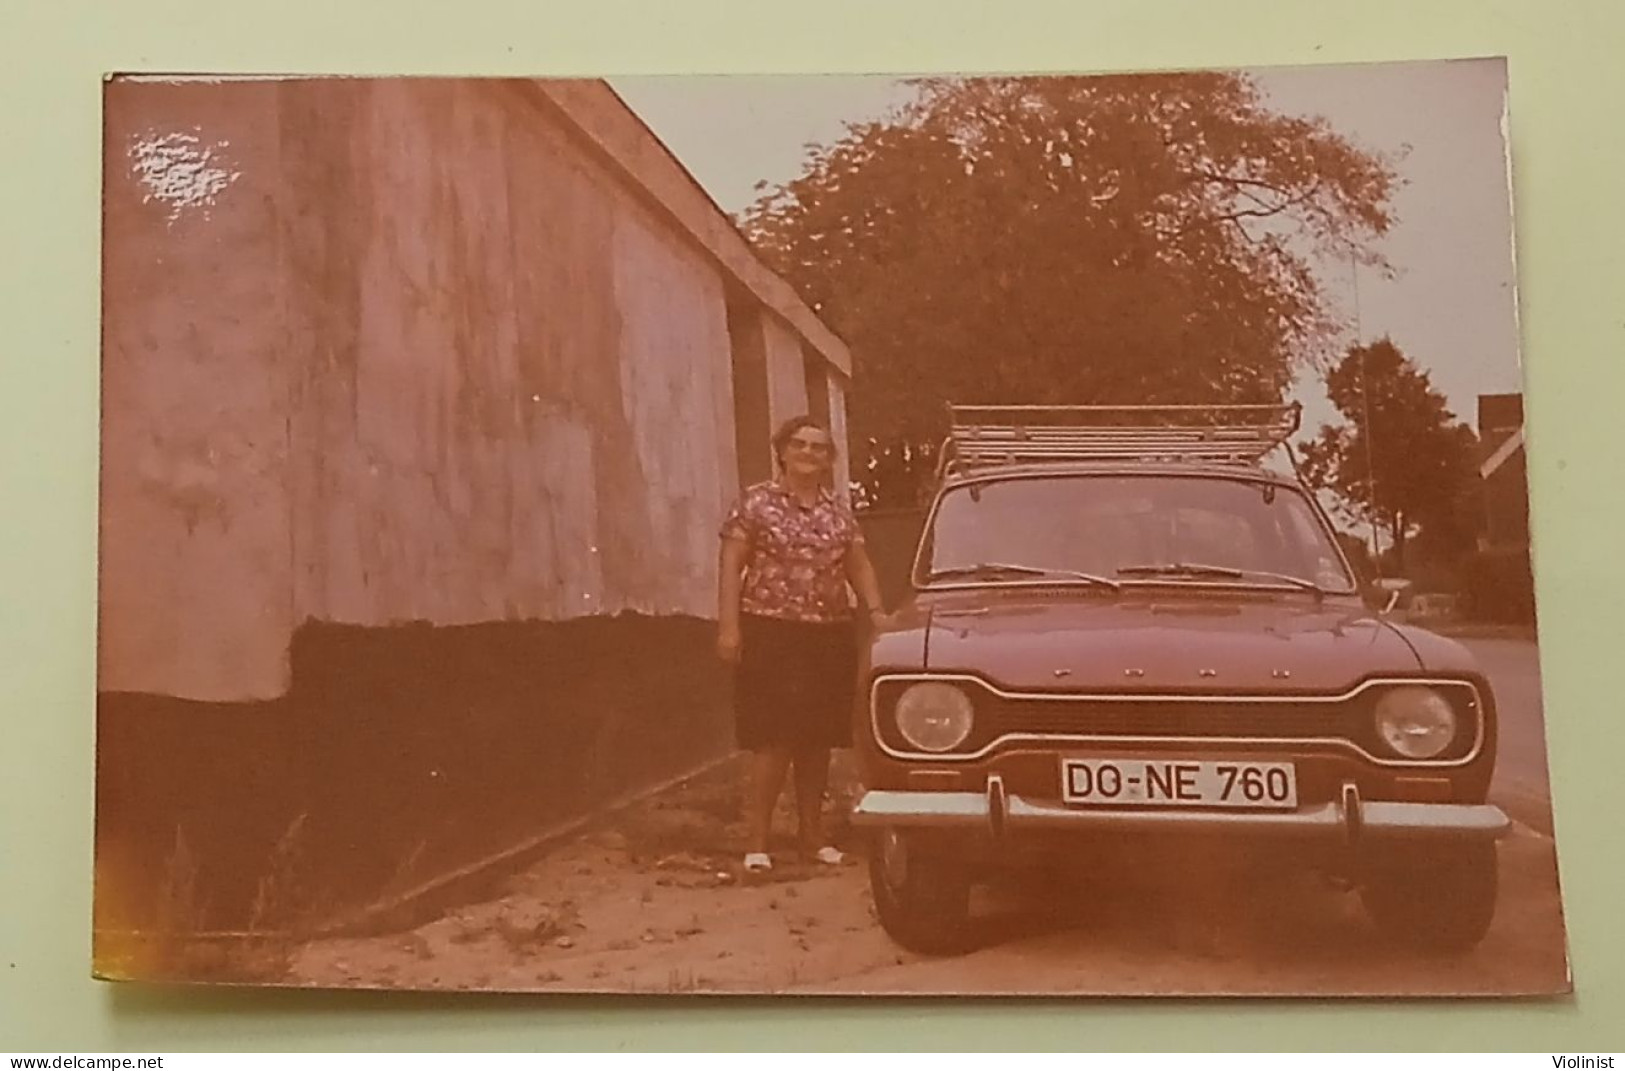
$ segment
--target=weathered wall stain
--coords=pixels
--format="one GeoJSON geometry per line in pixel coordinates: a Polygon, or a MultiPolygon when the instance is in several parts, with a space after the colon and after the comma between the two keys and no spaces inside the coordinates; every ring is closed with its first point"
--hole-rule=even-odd
{"type": "Polygon", "coordinates": [[[511,846],[538,832],[727,751],[726,685],[713,670],[709,624],[692,618],[628,616],[562,622],[380,629],[308,624],[296,631],[292,654],[295,685],[288,695],[268,702],[198,703],[147,695],[103,693],[98,701],[97,958],[119,946],[118,932],[171,925],[206,930],[312,925],[511,846]],[[167,887],[178,829],[195,863],[195,903],[178,912],[167,887]],[[256,896],[266,882],[278,885],[276,910],[256,912],[256,896]],[[278,845],[297,825],[296,843],[279,860],[278,845]],[[628,661],[629,648],[652,656],[628,661]]]}

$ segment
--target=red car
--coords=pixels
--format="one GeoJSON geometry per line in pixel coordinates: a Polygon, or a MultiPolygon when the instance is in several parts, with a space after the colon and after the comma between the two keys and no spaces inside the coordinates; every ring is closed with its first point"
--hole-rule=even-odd
{"type": "Polygon", "coordinates": [[[1457,951],[1476,944],[1491,923],[1497,895],[1496,842],[1510,822],[1486,797],[1496,753],[1496,706],[1487,681],[1463,646],[1427,631],[1394,623],[1370,609],[1326,515],[1298,476],[1287,439],[1298,427],[1297,406],[1121,408],[958,408],[916,557],[911,598],[869,645],[857,745],[865,788],[852,819],[877,833],[869,874],[881,924],[899,944],[925,953],[961,950],[972,940],[969,889],[990,869],[1037,852],[1087,857],[1091,845],[1171,834],[1239,836],[1282,844],[1353,882],[1377,927],[1410,945],[1457,951]]]}

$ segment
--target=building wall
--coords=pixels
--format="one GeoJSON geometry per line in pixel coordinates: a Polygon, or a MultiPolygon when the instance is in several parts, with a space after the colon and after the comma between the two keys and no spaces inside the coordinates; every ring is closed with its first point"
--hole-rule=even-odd
{"type": "Polygon", "coordinates": [[[1508,447],[1512,438],[1523,434],[1523,407],[1521,393],[1478,396],[1478,430],[1482,460],[1495,466],[1483,480],[1482,493],[1485,511],[1485,539],[1489,545],[1497,547],[1527,547],[1529,540],[1527,459],[1526,446],[1508,447]]]}
{"type": "MultiPolygon", "coordinates": [[[[288,419],[295,341],[289,334],[284,250],[298,219],[287,216],[280,177],[284,154],[276,133],[280,95],[272,82],[191,93],[168,86],[141,86],[137,95],[113,83],[107,94],[104,213],[101,528],[100,687],[200,695],[264,695],[278,690],[286,674],[286,644],[297,617],[290,580],[293,450],[288,419]]],[[[331,362],[337,355],[324,349],[310,359],[331,362]]]]}
{"type": "Polygon", "coordinates": [[[852,444],[849,440],[846,403],[850,380],[836,372],[829,372],[826,376],[828,419],[832,437],[839,450],[836,463],[835,483],[841,495],[850,498],[852,444]]]}
{"type": "Polygon", "coordinates": [[[746,296],[735,292],[728,305],[728,320],[733,360],[736,415],[736,445],[739,487],[748,487],[771,478],[774,472],[771,444],[772,427],[762,310],[746,296]]]}
{"type": "Polygon", "coordinates": [[[1528,499],[1527,455],[1525,449],[1519,449],[1482,482],[1482,494],[1485,506],[1485,539],[1491,547],[1527,547],[1530,539],[1528,499]]]}
{"type": "Polygon", "coordinates": [[[171,204],[114,152],[109,153],[102,688],[217,700],[269,698],[286,690],[288,637],[303,619],[381,626],[418,619],[444,625],[624,612],[708,614],[714,601],[714,525],[736,484],[732,377],[723,282],[709,261],[524,96],[501,83],[418,81],[263,82],[224,84],[113,83],[108,92],[109,144],[126,147],[187,132],[229,178],[207,204],[171,204]]]}
{"type": "Polygon", "coordinates": [[[774,316],[763,316],[762,323],[771,427],[776,430],[783,421],[809,412],[803,353],[799,337],[774,316]]]}
{"type": "Polygon", "coordinates": [[[726,674],[713,655],[717,526],[748,468],[768,462],[767,421],[807,410],[802,343],[817,322],[765,271],[742,283],[749,250],[606,89],[578,83],[314,80],[214,82],[111,81],[106,88],[103,435],[97,806],[97,966],[112,962],[120,937],[138,930],[303,925],[474,862],[727,753],[731,737],[726,674]],[[264,906],[294,859],[298,881],[264,906]]]}

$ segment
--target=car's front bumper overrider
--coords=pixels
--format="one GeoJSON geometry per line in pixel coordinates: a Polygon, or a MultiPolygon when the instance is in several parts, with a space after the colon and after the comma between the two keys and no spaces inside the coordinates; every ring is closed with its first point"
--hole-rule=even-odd
{"type": "Polygon", "coordinates": [[[856,803],[850,820],[857,826],[931,829],[990,835],[996,840],[1018,833],[1232,833],[1271,838],[1340,841],[1351,844],[1357,841],[1496,839],[1510,831],[1510,819],[1495,805],[1375,801],[1362,801],[1355,784],[1345,783],[1337,801],[1306,805],[1292,810],[1218,810],[1079,807],[1032,799],[1006,792],[1000,776],[989,776],[986,792],[869,791],[856,803]]]}

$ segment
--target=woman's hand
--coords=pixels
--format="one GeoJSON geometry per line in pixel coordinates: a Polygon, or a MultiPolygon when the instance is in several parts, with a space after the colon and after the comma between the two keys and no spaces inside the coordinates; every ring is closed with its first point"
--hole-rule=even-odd
{"type": "Polygon", "coordinates": [[[719,658],[728,663],[736,663],[739,659],[742,646],[741,632],[737,624],[721,623],[719,627],[717,638],[717,651],[719,658]]]}

